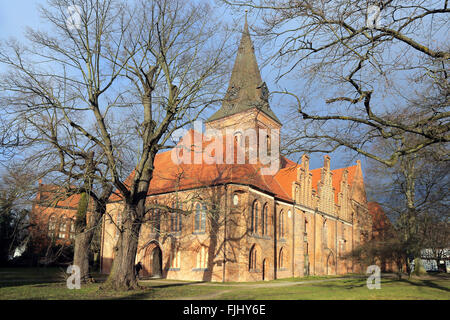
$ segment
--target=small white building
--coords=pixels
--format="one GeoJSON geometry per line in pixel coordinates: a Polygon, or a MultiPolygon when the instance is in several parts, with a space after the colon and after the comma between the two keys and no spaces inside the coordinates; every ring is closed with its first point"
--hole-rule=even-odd
{"type": "MultiPolygon", "coordinates": [[[[446,249],[440,249],[440,252],[435,252],[439,249],[431,250],[433,249],[423,249],[421,252],[421,261],[426,271],[437,271],[440,269],[438,265],[445,266],[446,273],[450,273],[450,249],[448,248],[446,249]],[[436,258],[436,253],[439,253],[440,259],[438,262],[436,258]]],[[[441,267],[442,270],[444,267],[441,267]]]]}

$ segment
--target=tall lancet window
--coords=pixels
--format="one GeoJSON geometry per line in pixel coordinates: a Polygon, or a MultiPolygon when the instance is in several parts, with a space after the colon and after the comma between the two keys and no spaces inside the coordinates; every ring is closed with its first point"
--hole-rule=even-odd
{"type": "Polygon", "coordinates": [[[194,229],[194,232],[205,232],[206,228],[206,209],[207,211],[206,205],[202,205],[198,202],[195,207],[194,229]]]}
{"type": "Polygon", "coordinates": [[[255,200],[252,207],[251,222],[251,232],[255,234],[258,233],[258,229],[259,211],[259,203],[255,200]]]}
{"type": "Polygon", "coordinates": [[[262,235],[267,235],[268,233],[268,206],[267,202],[264,206],[262,214],[262,219],[261,223],[262,229],[262,235]]]}
{"type": "Polygon", "coordinates": [[[283,209],[279,214],[278,231],[278,237],[281,238],[285,238],[286,233],[285,224],[285,215],[283,211],[283,209]]]}
{"type": "Polygon", "coordinates": [[[322,236],[322,240],[324,248],[328,248],[328,234],[327,225],[327,221],[325,220],[323,224],[322,236]]]}

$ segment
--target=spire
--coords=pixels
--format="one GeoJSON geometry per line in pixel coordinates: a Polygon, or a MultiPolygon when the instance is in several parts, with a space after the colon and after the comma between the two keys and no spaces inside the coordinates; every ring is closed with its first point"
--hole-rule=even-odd
{"type": "Polygon", "coordinates": [[[248,24],[247,17],[248,11],[249,10],[245,9],[245,18],[244,31],[247,30],[248,30],[248,24]]]}
{"type": "Polygon", "coordinates": [[[274,120],[281,124],[278,119],[270,108],[268,102],[268,90],[266,85],[262,80],[249,30],[247,18],[247,10],[246,10],[244,26],[241,39],[228,88],[222,106],[208,121],[212,121],[230,115],[248,110],[256,107],[265,113],[274,120]]]}

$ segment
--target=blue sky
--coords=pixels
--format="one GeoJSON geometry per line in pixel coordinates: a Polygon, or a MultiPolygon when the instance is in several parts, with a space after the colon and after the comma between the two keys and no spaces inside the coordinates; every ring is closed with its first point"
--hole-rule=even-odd
{"type": "MultiPolygon", "coordinates": [[[[23,35],[27,26],[36,29],[44,28],[38,9],[38,5],[45,5],[46,0],[0,0],[0,38],[3,39],[14,37],[20,40],[24,40],[23,35]]],[[[261,71],[263,79],[267,82],[269,89],[274,90],[280,89],[275,84],[273,79],[277,73],[270,65],[265,65],[261,71]]],[[[331,154],[331,164],[332,168],[336,168],[350,165],[348,158],[339,153],[331,154]]],[[[288,117],[283,114],[285,110],[282,104],[278,105],[275,98],[272,108],[282,122],[289,121],[288,117]]],[[[311,168],[321,167],[323,164],[323,155],[315,154],[311,154],[311,168]]],[[[243,22],[244,12],[240,18],[235,10],[233,13],[229,12],[229,18],[238,21],[242,18],[243,22]]],[[[256,17],[249,17],[249,24],[255,23],[256,17]]],[[[258,56],[258,62],[262,68],[262,57],[258,56]]],[[[261,54],[261,51],[256,48],[256,55],[261,54]]],[[[0,65],[0,72],[4,70],[0,65]]],[[[299,160],[294,158],[290,157],[294,160],[299,160]]],[[[257,43],[256,39],[253,40],[257,43]]]]}
{"type": "Polygon", "coordinates": [[[37,4],[44,4],[46,0],[0,0],[0,26],[1,38],[15,37],[19,38],[22,36],[26,26],[29,26],[34,28],[39,26],[40,22],[39,15],[37,8],[37,4]]]}

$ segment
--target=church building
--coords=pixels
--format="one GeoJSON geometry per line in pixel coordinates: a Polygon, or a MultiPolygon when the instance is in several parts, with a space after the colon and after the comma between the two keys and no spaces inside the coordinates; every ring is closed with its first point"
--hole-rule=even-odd
{"type": "MultiPolygon", "coordinates": [[[[241,163],[173,163],[173,150],[156,154],[155,169],[147,197],[149,209],[141,229],[136,261],[143,264],[143,277],[158,277],[181,280],[216,281],[255,281],[312,275],[334,275],[362,271],[361,267],[344,256],[356,246],[369,238],[372,227],[368,209],[361,166],[358,160],[354,166],[331,170],[330,157],[325,155],[322,168],[310,169],[309,155],[303,155],[299,164],[279,155],[274,174],[263,174],[261,161],[241,163]]],[[[262,80],[246,20],[226,96],[220,109],[207,120],[205,128],[218,130],[225,138],[229,129],[235,132],[232,142],[235,148],[243,148],[245,152],[262,144],[279,146],[281,123],[269,106],[267,86],[262,80]],[[259,136],[255,144],[250,144],[244,132],[249,129],[264,129],[268,133],[266,137],[259,136]]],[[[123,205],[119,198],[112,196],[102,226],[101,271],[107,274],[111,269],[123,205]]],[[[179,143],[204,138],[200,132],[189,130],[179,143]]],[[[190,147],[182,150],[194,158],[200,151],[190,147]]]]}

